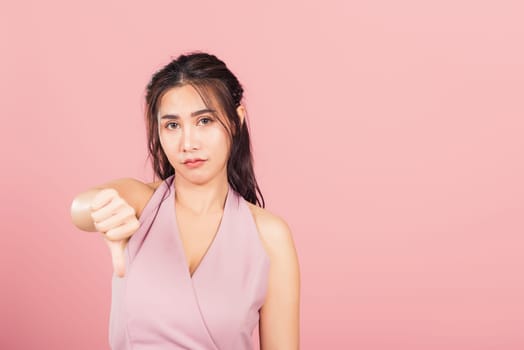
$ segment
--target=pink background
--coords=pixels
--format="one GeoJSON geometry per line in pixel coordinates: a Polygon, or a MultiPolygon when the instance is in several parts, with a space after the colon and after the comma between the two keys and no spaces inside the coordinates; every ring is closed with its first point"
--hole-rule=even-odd
{"type": "Polygon", "coordinates": [[[225,61],[244,85],[255,152],[256,172],[269,209],[285,218],[292,229],[300,259],[302,276],[301,323],[301,349],[524,349],[524,257],[523,253],[524,167],[524,36],[523,7],[519,1],[318,1],[266,1],[255,4],[244,1],[100,1],[51,1],[4,2],[0,9],[0,96],[2,116],[2,251],[0,255],[0,349],[107,349],[112,267],[109,251],[98,235],[77,230],[70,221],[69,210],[73,197],[86,188],[121,176],[151,181],[142,116],[143,90],[152,73],[178,54],[193,50],[209,51],[225,61]]]}

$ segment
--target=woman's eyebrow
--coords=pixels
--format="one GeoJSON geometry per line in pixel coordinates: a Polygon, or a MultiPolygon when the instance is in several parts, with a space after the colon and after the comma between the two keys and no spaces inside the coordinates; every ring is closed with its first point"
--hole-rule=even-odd
{"type": "MultiPolygon", "coordinates": [[[[203,109],[191,113],[191,117],[195,117],[201,114],[208,113],[213,113],[216,111],[212,109],[203,109]]],[[[164,115],[160,118],[161,120],[168,119],[180,119],[179,115],[175,114],[168,114],[164,115]]]]}

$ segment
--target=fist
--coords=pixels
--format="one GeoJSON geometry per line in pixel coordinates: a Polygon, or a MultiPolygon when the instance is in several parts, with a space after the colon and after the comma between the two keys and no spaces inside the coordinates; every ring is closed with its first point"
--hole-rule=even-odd
{"type": "Polygon", "coordinates": [[[131,206],[121,197],[115,189],[109,188],[99,191],[93,199],[91,206],[91,215],[95,229],[101,233],[110,250],[114,271],[119,278],[125,276],[125,247],[130,237],[140,226],[140,224],[137,218],[135,209],[131,206]]]}

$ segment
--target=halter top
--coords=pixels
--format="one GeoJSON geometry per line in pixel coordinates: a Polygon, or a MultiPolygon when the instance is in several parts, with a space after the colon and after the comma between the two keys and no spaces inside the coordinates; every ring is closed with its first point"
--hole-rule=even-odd
{"type": "Polygon", "coordinates": [[[140,227],[130,238],[125,249],[125,277],[112,276],[111,308],[109,322],[109,342],[112,350],[179,349],[246,350],[253,349],[252,334],[259,321],[259,311],[265,299],[268,284],[269,258],[261,242],[254,219],[245,200],[229,186],[222,218],[212,243],[191,277],[178,229],[175,212],[175,201],[174,174],[163,181],[150,198],[139,219],[140,227]]]}

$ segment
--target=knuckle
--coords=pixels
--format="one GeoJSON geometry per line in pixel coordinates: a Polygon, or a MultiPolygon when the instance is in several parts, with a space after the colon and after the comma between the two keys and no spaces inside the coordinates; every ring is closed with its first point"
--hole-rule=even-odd
{"type": "Polygon", "coordinates": [[[125,210],[126,215],[129,216],[134,216],[135,214],[135,209],[128,205],[125,210]]]}
{"type": "Polygon", "coordinates": [[[136,231],[140,226],[140,222],[136,219],[132,221],[130,225],[133,231],[136,231]]]}
{"type": "Polygon", "coordinates": [[[106,231],[106,235],[107,239],[112,240],[110,241],[115,241],[120,239],[118,233],[118,232],[113,229],[106,231]]]}
{"type": "Polygon", "coordinates": [[[113,198],[113,203],[118,206],[121,206],[122,202],[122,198],[118,196],[117,196],[113,198]]]}
{"type": "Polygon", "coordinates": [[[101,190],[96,193],[96,194],[93,198],[93,202],[95,202],[101,198],[103,195],[104,197],[105,190],[101,190]]]}
{"type": "Polygon", "coordinates": [[[95,200],[100,200],[101,198],[108,197],[110,194],[107,189],[102,189],[104,190],[99,191],[95,197],[95,200]]]}
{"type": "Polygon", "coordinates": [[[107,229],[107,225],[102,223],[96,223],[95,226],[96,227],[98,231],[103,232],[109,231],[107,229]]]}
{"type": "Polygon", "coordinates": [[[99,223],[94,222],[94,226],[96,230],[97,231],[103,233],[104,233],[104,231],[103,226],[99,223]]]}
{"type": "Polygon", "coordinates": [[[117,189],[112,188],[109,188],[105,189],[106,193],[108,193],[110,195],[116,195],[119,193],[115,190],[117,189]]]}
{"type": "Polygon", "coordinates": [[[127,222],[126,224],[122,226],[122,232],[121,236],[122,238],[126,238],[130,236],[134,233],[135,229],[134,224],[133,222],[127,222]]]}

